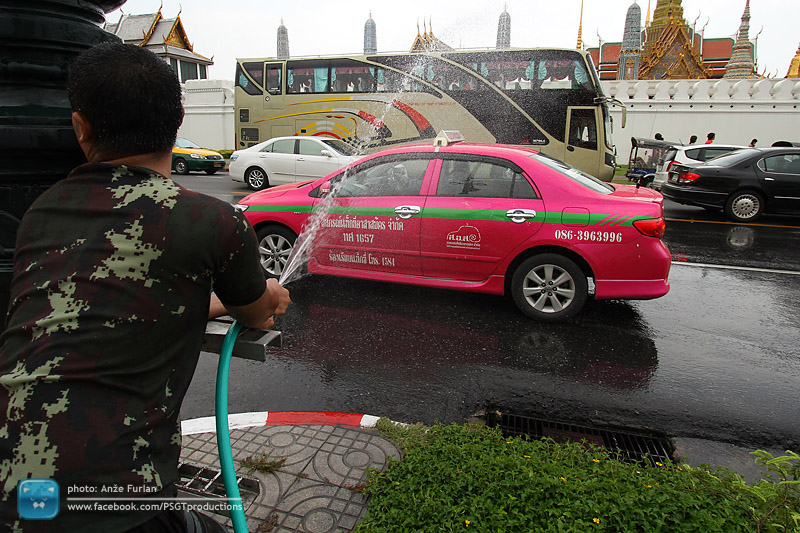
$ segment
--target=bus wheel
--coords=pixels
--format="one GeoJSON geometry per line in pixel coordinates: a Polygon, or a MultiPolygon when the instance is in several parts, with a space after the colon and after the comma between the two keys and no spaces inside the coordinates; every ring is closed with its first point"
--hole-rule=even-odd
{"type": "Polygon", "coordinates": [[[251,190],[261,190],[269,185],[267,173],[264,170],[258,167],[253,167],[248,169],[244,177],[246,183],[251,190]]]}
{"type": "Polygon", "coordinates": [[[562,255],[547,253],[528,258],[516,270],[512,279],[511,289],[513,298],[516,304],[523,313],[532,318],[544,321],[556,322],[574,316],[582,309],[588,297],[588,285],[586,277],[575,263],[562,255]]]}
{"type": "Polygon", "coordinates": [[[184,159],[178,158],[173,163],[173,169],[176,173],[181,175],[185,175],[189,172],[187,163],[184,159]]]}
{"type": "Polygon", "coordinates": [[[292,251],[297,237],[295,233],[285,227],[277,225],[269,225],[259,229],[257,232],[258,245],[261,263],[263,269],[268,277],[279,278],[287,266],[287,262],[292,251]]]}

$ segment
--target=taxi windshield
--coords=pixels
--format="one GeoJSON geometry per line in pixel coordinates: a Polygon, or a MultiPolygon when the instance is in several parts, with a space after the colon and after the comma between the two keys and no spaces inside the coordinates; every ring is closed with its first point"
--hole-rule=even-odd
{"type": "Polygon", "coordinates": [[[200,147],[191,141],[187,139],[181,138],[177,138],[175,144],[176,147],[181,148],[192,148],[196,149],[200,147]]]}
{"type": "Polygon", "coordinates": [[[589,189],[602,194],[609,194],[613,193],[615,189],[609,184],[579,170],[559,160],[538,152],[537,154],[531,154],[530,157],[539,161],[574,181],[589,189]]]}

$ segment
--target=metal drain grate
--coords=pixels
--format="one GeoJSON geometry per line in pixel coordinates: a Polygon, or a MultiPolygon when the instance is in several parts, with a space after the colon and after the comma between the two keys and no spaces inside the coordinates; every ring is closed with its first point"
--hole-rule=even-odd
{"type": "Polygon", "coordinates": [[[552,421],[513,414],[489,411],[486,418],[488,425],[499,427],[504,435],[509,436],[527,435],[536,438],[548,437],[557,442],[573,441],[579,442],[584,440],[592,444],[604,447],[619,454],[619,459],[633,461],[647,461],[654,465],[658,462],[665,463],[673,461],[674,449],[669,439],[665,436],[660,436],[630,431],[609,430],[552,421]]]}
{"type": "MultiPolygon", "coordinates": [[[[181,491],[206,498],[220,500],[226,497],[224,482],[220,471],[203,466],[184,462],[179,464],[179,479],[176,483],[177,488],[181,491]]],[[[244,509],[247,509],[250,504],[256,500],[260,492],[260,486],[257,479],[239,476],[237,482],[244,509]]]]}

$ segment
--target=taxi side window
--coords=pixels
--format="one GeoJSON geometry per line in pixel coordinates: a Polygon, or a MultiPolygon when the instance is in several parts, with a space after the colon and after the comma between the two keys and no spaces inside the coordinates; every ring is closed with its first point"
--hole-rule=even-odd
{"type": "Polygon", "coordinates": [[[499,198],[514,198],[535,199],[537,196],[532,186],[523,174],[505,166],[482,161],[444,160],[440,174],[436,195],[439,196],[499,198]]]}
{"type": "Polygon", "coordinates": [[[337,191],[337,196],[344,197],[417,196],[419,196],[429,159],[403,159],[391,158],[391,160],[378,163],[367,168],[356,169],[354,173],[342,177],[342,182],[337,191]]]}

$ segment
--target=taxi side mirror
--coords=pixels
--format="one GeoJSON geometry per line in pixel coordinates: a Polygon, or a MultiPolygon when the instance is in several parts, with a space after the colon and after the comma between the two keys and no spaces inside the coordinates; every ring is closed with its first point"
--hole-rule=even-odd
{"type": "Polygon", "coordinates": [[[324,149],[320,151],[320,154],[321,156],[332,157],[331,151],[324,149]]]}

